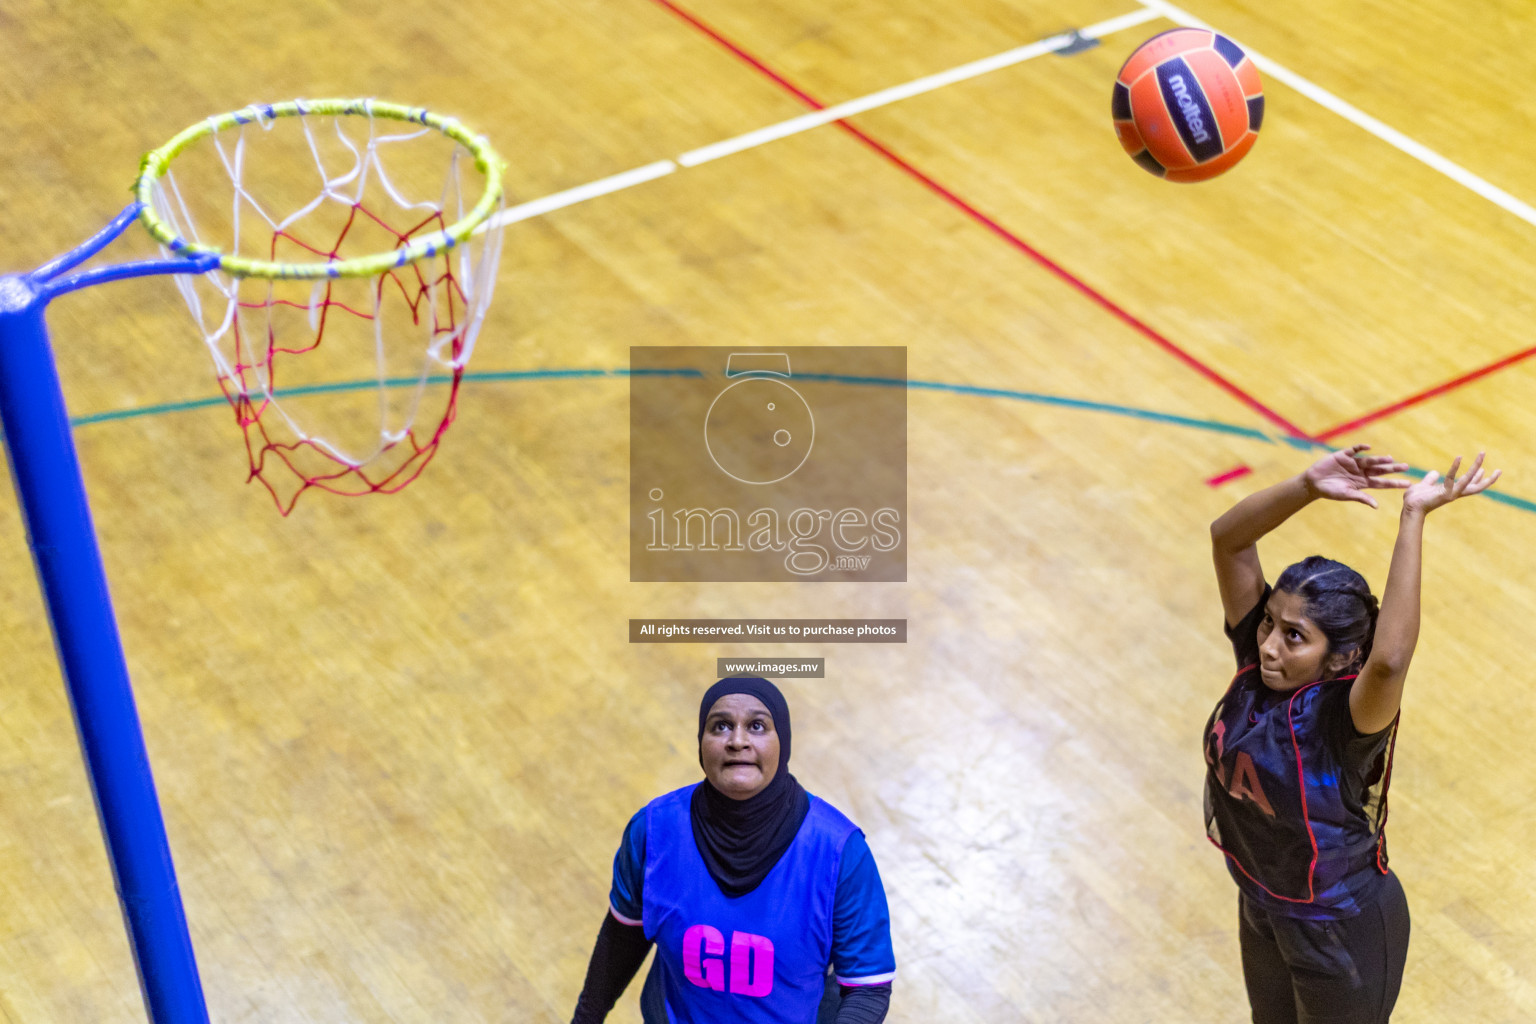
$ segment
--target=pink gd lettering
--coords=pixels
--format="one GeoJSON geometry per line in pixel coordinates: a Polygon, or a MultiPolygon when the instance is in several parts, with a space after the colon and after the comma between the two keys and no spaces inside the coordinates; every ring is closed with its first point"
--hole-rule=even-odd
{"type": "MultiPolygon", "coordinates": [[[[758,997],[770,994],[773,988],[774,948],[771,940],[763,936],[742,932],[733,932],[731,938],[730,993],[758,997]]],[[[685,975],[692,984],[716,991],[725,991],[724,937],[719,930],[707,925],[698,924],[687,928],[683,938],[683,956],[685,975]]]]}
{"type": "Polygon", "coordinates": [[[750,996],[765,996],[773,990],[774,947],[768,937],[742,932],[733,932],[732,939],[730,989],[732,993],[750,996]]]}
{"type": "Polygon", "coordinates": [[[724,938],[720,931],[709,925],[693,925],[685,931],[683,941],[683,958],[686,977],[695,985],[718,991],[725,989],[723,960],[718,959],[725,951],[724,938]]]}

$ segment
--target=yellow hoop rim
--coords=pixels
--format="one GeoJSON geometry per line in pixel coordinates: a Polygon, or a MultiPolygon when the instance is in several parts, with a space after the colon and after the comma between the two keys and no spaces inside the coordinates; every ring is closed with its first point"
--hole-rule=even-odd
{"type": "Polygon", "coordinates": [[[236,277],[299,279],[372,277],[384,271],[408,265],[461,243],[490,218],[502,199],[504,163],[485,136],[475,133],[456,118],[413,107],[370,99],[321,99],[259,104],[205,119],[185,129],[162,146],[144,155],[134,191],[141,206],[139,218],[157,240],[178,255],[217,255],[220,269],[236,277]],[[389,252],[331,262],[272,262],[227,255],[216,248],[187,241],[159,216],[153,201],[153,188],[166,172],[172,160],[195,141],[225,129],[277,118],[310,115],[333,116],[363,115],[386,118],[433,128],[465,147],[474,158],[477,169],[485,176],[485,189],[475,207],[459,221],[389,252]]]}

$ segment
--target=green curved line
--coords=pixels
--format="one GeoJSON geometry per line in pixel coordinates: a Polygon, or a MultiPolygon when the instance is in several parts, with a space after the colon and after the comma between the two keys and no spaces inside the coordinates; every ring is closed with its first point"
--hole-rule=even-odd
{"type": "MultiPolygon", "coordinates": [[[[801,379],[825,380],[858,385],[897,387],[1012,400],[1053,407],[1101,413],[1286,445],[1304,450],[1326,450],[1328,445],[1302,438],[1272,435],[1251,427],[1214,420],[1177,415],[1142,408],[1021,390],[895,378],[824,374],[800,374],[801,379]]],[[[465,372],[464,382],[487,383],[551,379],[632,377],[637,375],[703,377],[697,369],[647,369],[550,368],[533,370],[465,372]]],[[[73,427],[198,409],[227,404],[223,396],[110,411],[70,418],[73,427]]],[[[377,388],[380,380],[359,380],[286,389],[276,392],[277,397],[341,392],[377,388]]],[[[1528,512],[1536,513],[1536,502],[1498,491],[1484,491],[1481,497],[1528,512]]],[[[419,377],[383,379],[385,387],[417,386],[419,377]]],[[[445,384],[452,380],[444,375],[427,376],[426,383],[445,384]]],[[[1421,478],[1428,471],[1410,467],[1408,475],[1421,478]]]]}
{"type": "MultiPolygon", "coordinates": [[[[160,404],[72,417],[71,425],[76,427],[111,421],[199,409],[228,404],[223,395],[207,398],[160,404]]],[[[463,374],[463,381],[480,383],[540,379],[581,378],[632,376],[630,370],[581,369],[577,368],[518,371],[494,371],[463,374]]],[[[381,381],[370,379],[280,389],[273,394],[277,398],[373,389],[380,385],[381,381]]],[[[703,376],[698,370],[639,370],[639,375],[651,376],[666,375],[703,376]]],[[[385,378],[382,383],[387,387],[414,387],[422,381],[415,377],[385,378]]],[[[453,379],[446,375],[429,375],[424,382],[431,384],[448,384],[453,379]]]]}
{"type": "Polygon", "coordinates": [[[1004,398],[1051,406],[1099,412],[1236,435],[1272,442],[1274,438],[1257,429],[1216,421],[1188,417],[1134,407],[1020,390],[884,377],[869,377],[829,374],[798,374],[797,378],[876,386],[904,386],[910,389],[931,390],[974,396],[1004,398]]]}

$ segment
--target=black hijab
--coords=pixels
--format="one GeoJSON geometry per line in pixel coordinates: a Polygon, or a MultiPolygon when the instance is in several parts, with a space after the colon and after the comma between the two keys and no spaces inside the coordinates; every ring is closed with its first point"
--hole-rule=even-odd
{"type": "Polygon", "coordinates": [[[694,793],[689,808],[694,839],[711,877],[726,896],[735,897],[749,893],[761,883],[792,842],[809,810],[809,796],[788,770],[791,747],[791,723],[785,698],[774,684],[760,677],[733,677],[719,680],[704,693],[699,712],[699,739],[702,744],[706,717],[719,698],[732,694],[747,694],[761,701],[771,715],[779,741],[779,759],[775,776],[762,791],[745,800],[736,800],[720,792],[706,778],[694,793]]]}

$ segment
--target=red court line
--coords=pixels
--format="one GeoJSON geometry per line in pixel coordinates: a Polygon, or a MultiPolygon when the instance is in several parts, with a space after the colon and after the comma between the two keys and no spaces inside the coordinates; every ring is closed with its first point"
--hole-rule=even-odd
{"type": "MultiPolygon", "coordinates": [[[[1296,437],[1311,439],[1306,432],[1088,284],[848,121],[840,120],[835,123],[975,221],[1047,270],[1169,354],[1219,387],[1274,425],[1296,437]]],[[[814,109],[825,109],[825,105],[709,25],[671,0],[654,0],[814,109]]]]}
{"type": "MultiPolygon", "coordinates": [[[[835,123],[955,207],[1190,368],[1202,375],[1270,422],[1298,438],[1323,442],[1450,392],[1536,355],[1536,345],[1314,435],[1310,435],[1132,314],[857,127],[843,119],[835,123]]],[[[698,17],[669,0],[654,0],[814,109],[825,109],[825,105],[698,17]]],[[[1223,482],[1234,477],[1223,474],[1211,479],[1223,482]]]]}
{"type": "Polygon", "coordinates": [[[1477,369],[1324,431],[1316,435],[1316,440],[1326,440],[1354,430],[1403,410],[1448,393],[1474,381],[1525,360],[1536,354],[1536,345],[1477,369]]]}
{"type": "Polygon", "coordinates": [[[1243,464],[1209,478],[1205,481],[1208,485],[1214,488],[1232,480],[1237,479],[1252,473],[1251,467],[1243,464]]]}
{"type": "Polygon", "coordinates": [[[678,6],[670,0],[654,0],[678,16],[785,89],[814,109],[825,109],[825,105],[809,94],[800,89],[787,79],[690,12],[678,6]]]}

